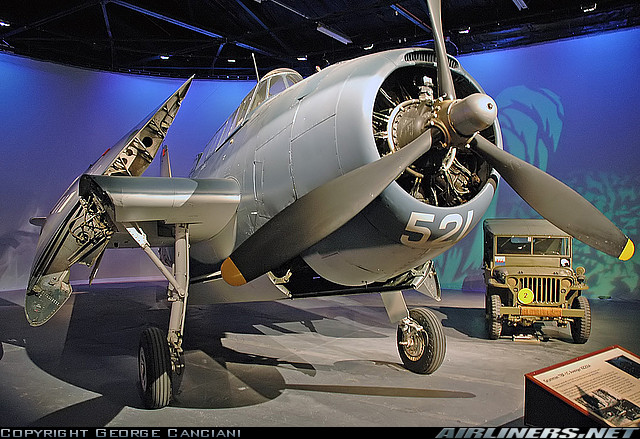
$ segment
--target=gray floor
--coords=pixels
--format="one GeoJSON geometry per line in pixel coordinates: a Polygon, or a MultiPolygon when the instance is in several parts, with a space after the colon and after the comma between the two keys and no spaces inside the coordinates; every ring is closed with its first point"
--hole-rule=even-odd
{"type": "Polygon", "coordinates": [[[413,292],[405,295],[409,306],[429,306],[441,316],[447,338],[447,355],[441,368],[431,376],[418,376],[402,368],[395,342],[396,327],[388,322],[379,294],[250,304],[230,304],[189,309],[186,331],[187,367],[178,396],[170,407],[154,411],[142,410],[136,388],[138,336],[148,322],[165,328],[169,314],[162,301],[164,287],[158,283],[79,287],[63,310],[51,322],[37,329],[27,326],[22,305],[24,292],[0,292],[0,426],[356,426],[523,426],[524,374],[615,344],[636,353],[640,352],[638,321],[640,303],[597,299],[591,302],[594,316],[592,337],[586,345],[572,344],[568,330],[547,326],[543,331],[552,338],[539,343],[513,342],[509,337],[494,341],[485,339],[483,294],[445,291],[439,303],[413,292]]]}

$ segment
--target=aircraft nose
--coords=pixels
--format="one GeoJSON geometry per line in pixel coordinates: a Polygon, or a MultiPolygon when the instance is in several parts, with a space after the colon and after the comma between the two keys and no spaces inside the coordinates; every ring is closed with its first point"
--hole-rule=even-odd
{"type": "Polygon", "coordinates": [[[494,100],[488,95],[481,93],[475,93],[450,105],[449,118],[451,124],[458,133],[464,136],[471,136],[475,133],[484,130],[493,124],[497,117],[497,106],[494,100]]]}

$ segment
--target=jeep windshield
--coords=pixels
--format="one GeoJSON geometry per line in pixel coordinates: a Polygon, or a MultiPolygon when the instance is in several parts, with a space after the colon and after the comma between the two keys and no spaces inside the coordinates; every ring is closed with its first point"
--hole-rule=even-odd
{"type": "Polygon", "coordinates": [[[496,237],[496,254],[509,255],[546,255],[569,256],[569,238],[563,237],[539,237],[517,236],[509,237],[496,237]]]}

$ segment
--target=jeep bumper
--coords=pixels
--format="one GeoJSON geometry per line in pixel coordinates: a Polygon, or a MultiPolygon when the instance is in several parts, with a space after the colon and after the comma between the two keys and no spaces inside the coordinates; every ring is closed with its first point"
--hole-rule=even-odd
{"type": "Polygon", "coordinates": [[[522,306],[512,307],[502,306],[500,309],[500,314],[506,316],[519,316],[526,317],[530,316],[552,318],[579,318],[584,317],[584,310],[578,309],[553,307],[535,306],[522,306]]]}

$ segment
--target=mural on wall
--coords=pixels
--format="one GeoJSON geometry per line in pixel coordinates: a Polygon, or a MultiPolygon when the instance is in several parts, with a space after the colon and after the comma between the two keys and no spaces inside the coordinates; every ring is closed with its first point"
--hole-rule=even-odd
{"type": "MultiPolygon", "coordinates": [[[[549,163],[554,161],[554,153],[567,142],[560,142],[563,125],[564,111],[560,97],[548,89],[533,90],[525,86],[515,86],[504,90],[495,98],[501,113],[499,119],[503,133],[504,147],[511,153],[546,171],[549,163]]],[[[640,198],[635,188],[640,187],[640,176],[636,174],[621,174],[568,166],[572,169],[561,179],[588,200],[631,237],[640,236],[640,198]]],[[[628,299],[637,299],[640,293],[640,264],[637,256],[623,263],[574,239],[574,267],[585,266],[590,289],[585,292],[588,297],[628,299]]],[[[483,241],[481,228],[477,228],[462,244],[437,258],[436,262],[442,286],[449,289],[484,290],[481,267],[483,241]]],[[[538,214],[524,202],[508,187],[506,182],[501,181],[496,197],[484,218],[541,218],[538,214]]]]}
{"type": "MultiPolygon", "coordinates": [[[[615,174],[591,169],[580,172],[573,172],[570,177],[566,178],[566,183],[583,195],[600,210],[607,213],[608,217],[631,237],[640,237],[640,197],[637,189],[640,185],[640,178],[638,174],[615,174]]],[[[574,240],[574,263],[586,267],[587,283],[591,286],[587,293],[591,297],[626,299],[638,299],[640,295],[640,265],[638,254],[638,243],[637,238],[634,242],[636,246],[636,255],[631,260],[624,263],[617,262],[608,256],[574,240]]]]}
{"type": "MultiPolygon", "coordinates": [[[[562,127],[564,112],[559,96],[547,89],[534,90],[521,85],[507,88],[495,97],[499,110],[499,120],[502,131],[504,148],[512,154],[546,171],[549,158],[557,150],[562,127]]],[[[436,259],[439,277],[443,287],[456,289],[479,290],[484,288],[481,270],[481,265],[483,250],[483,231],[480,225],[460,244],[436,259]]],[[[515,194],[504,194],[506,182],[501,181],[495,198],[484,218],[540,218],[537,214],[515,194]]]]}
{"type": "MultiPolygon", "coordinates": [[[[637,80],[640,64],[636,55],[640,53],[640,30],[634,29],[504,51],[496,51],[466,56],[460,61],[496,101],[506,149],[513,154],[549,172],[583,195],[624,231],[637,244],[640,238],[639,216],[640,198],[636,189],[640,182],[640,146],[634,128],[640,125],[640,115],[635,104],[640,98],[637,80]],[[617,102],[614,107],[603,104],[613,99],[617,102]]],[[[610,297],[620,299],[640,300],[640,256],[638,250],[631,260],[623,262],[594,250],[574,239],[574,264],[585,266],[590,289],[585,293],[590,297],[610,297]]],[[[464,240],[461,247],[435,259],[442,288],[483,290],[481,266],[482,249],[481,230],[477,229],[464,240]]],[[[485,217],[539,218],[538,214],[519,198],[506,182],[501,181],[496,197],[485,217]]]]}

